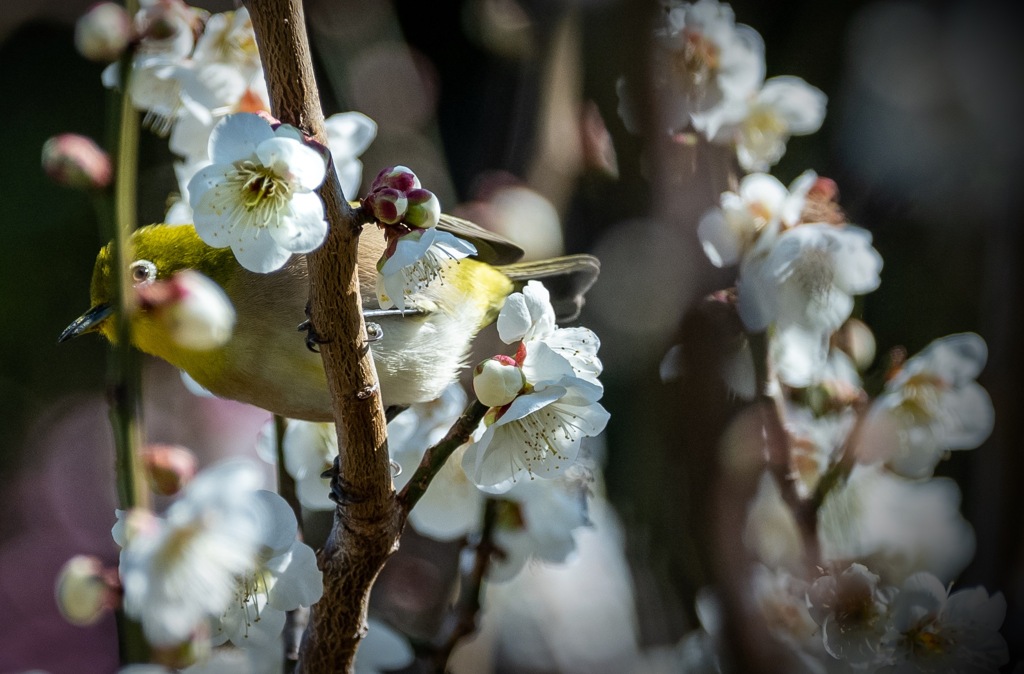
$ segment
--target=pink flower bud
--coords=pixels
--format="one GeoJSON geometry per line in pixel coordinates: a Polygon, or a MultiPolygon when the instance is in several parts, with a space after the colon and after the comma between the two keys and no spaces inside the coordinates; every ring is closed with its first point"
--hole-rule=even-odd
{"type": "Polygon", "coordinates": [[[152,490],[156,493],[169,496],[178,493],[195,475],[197,471],[197,460],[194,454],[187,448],[175,445],[152,444],[145,447],[141,453],[142,462],[145,469],[148,482],[152,490]]]}
{"type": "Polygon", "coordinates": [[[499,355],[481,362],[474,370],[473,387],[479,401],[489,407],[500,407],[511,403],[525,387],[526,382],[522,371],[513,359],[507,356],[499,355]]]}
{"type": "Polygon", "coordinates": [[[107,611],[118,604],[118,590],[115,573],[108,572],[97,557],[78,555],[68,560],[62,568],[58,575],[55,588],[55,599],[61,614],[72,624],[83,626],[94,624],[107,611]]]}
{"type": "Polygon", "coordinates": [[[423,189],[415,189],[407,192],[408,208],[403,222],[411,226],[423,229],[428,229],[436,226],[439,222],[441,214],[441,208],[438,198],[431,191],[423,189]]]}
{"type": "Polygon", "coordinates": [[[376,220],[385,225],[393,225],[402,221],[406,214],[408,206],[408,201],[405,194],[394,188],[383,188],[374,192],[364,201],[364,205],[368,205],[376,220]]]}
{"type": "Polygon", "coordinates": [[[403,166],[396,166],[383,169],[376,177],[371,185],[371,192],[375,192],[384,188],[392,188],[404,193],[422,187],[418,178],[409,168],[403,166]]]}
{"type": "Polygon", "coordinates": [[[140,309],[151,314],[154,319],[162,324],[172,341],[182,348],[199,351],[215,349],[224,345],[230,340],[237,315],[228,297],[216,283],[194,270],[184,270],[165,281],[157,281],[136,286],[140,309]]]}
{"type": "Polygon", "coordinates": [[[132,27],[130,18],[123,7],[113,2],[101,2],[90,8],[76,23],[74,39],[76,48],[86,58],[93,61],[108,63],[118,60],[132,38],[132,27]]]}
{"type": "Polygon", "coordinates": [[[52,137],[44,143],[42,153],[42,166],[45,173],[58,184],[77,189],[89,190],[106,188],[110,183],[112,176],[112,167],[108,155],[92,140],[84,136],[69,133],[52,137]]]}

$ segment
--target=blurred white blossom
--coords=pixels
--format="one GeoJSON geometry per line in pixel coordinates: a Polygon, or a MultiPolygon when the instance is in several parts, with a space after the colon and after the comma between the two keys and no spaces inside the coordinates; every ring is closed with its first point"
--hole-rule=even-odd
{"type": "Polygon", "coordinates": [[[824,93],[797,77],[782,76],[768,79],[759,91],[747,100],[735,102],[732,110],[723,112],[722,125],[711,139],[716,143],[734,145],[740,165],[747,171],[767,171],[779,161],[786,151],[786,144],[791,136],[811,134],[819,130],[824,119],[827,98],[824,93]]]}
{"type": "Polygon", "coordinates": [[[124,594],[123,606],[126,613],[140,622],[148,641],[155,645],[171,646],[187,640],[205,622],[222,614],[233,599],[237,577],[250,569],[258,549],[261,528],[255,494],[262,482],[262,476],[252,463],[235,460],[222,463],[200,472],[162,518],[145,511],[118,512],[118,522],[113,531],[115,540],[121,547],[120,572],[124,594]]]}
{"type": "Polygon", "coordinates": [[[1006,602],[1001,592],[990,596],[983,587],[962,589],[952,593],[933,575],[923,572],[912,575],[904,581],[892,606],[891,629],[885,640],[893,650],[893,664],[880,670],[886,674],[913,674],[924,672],[994,672],[1009,661],[1008,645],[998,631],[1006,614],[1006,602]]]}
{"type": "Polygon", "coordinates": [[[237,576],[234,599],[213,626],[212,641],[215,646],[230,640],[236,646],[243,647],[276,640],[280,635],[285,623],[285,612],[316,603],[322,594],[322,579],[314,551],[307,545],[297,539],[297,521],[289,505],[277,493],[259,490],[256,494],[256,505],[260,514],[260,533],[258,550],[249,567],[237,576]]]}
{"type": "Polygon", "coordinates": [[[887,383],[883,394],[877,398],[870,412],[862,438],[857,449],[859,460],[866,462],[881,460],[896,473],[912,478],[929,477],[948,450],[974,449],[991,434],[994,422],[994,410],[988,394],[975,380],[984,366],[987,358],[987,348],[983,339],[974,333],[962,333],[935,340],[920,353],[909,359],[887,383]]]}

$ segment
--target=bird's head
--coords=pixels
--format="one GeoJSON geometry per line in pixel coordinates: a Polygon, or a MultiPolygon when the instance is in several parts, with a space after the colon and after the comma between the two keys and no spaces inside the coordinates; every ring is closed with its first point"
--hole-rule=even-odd
{"type": "MultiPolygon", "coordinates": [[[[224,287],[226,280],[239,268],[229,248],[215,249],[202,242],[191,225],[151,225],[135,230],[130,239],[131,261],[126,270],[130,282],[136,287],[168,278],[177,272],[186,269],[197,270],[224,287]]],[[[116,325],[113,316],[116,293],[112,245],[108,244],[97,255],[90,288],[91,308],[66,328],[59,338],[60,343],[89,332],[99,332],[110,341],[115,341],[116,325]]],[[[133,317],[133,337],[136,342],[146,339],[149,325],[145,312],[139,311],[133,317]]]]}

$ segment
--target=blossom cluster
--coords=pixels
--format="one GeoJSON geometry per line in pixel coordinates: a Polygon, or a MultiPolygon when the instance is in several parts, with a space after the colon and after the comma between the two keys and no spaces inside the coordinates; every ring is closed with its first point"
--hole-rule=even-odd
{"type": "MultiPolygon", "coordinates": [[[[708,142],[731,145],[743,174],[700,219],[696,233],[711,264],[737,270],[733,302],[746,337],[721,374],[738,397],[769,399],[785,430],[784,447],[773,446],[761,429],[745,434],[742,416],[724,439],[730,454],[786,459],[785,478],[764,468],[757,495],[749,504],[742,538],[758,565],[743,587],[753,597],[766,629],[791,656],[792,666],[801,671],[995,671],[1008,661],[1007,645],[998,632],[1007,607],[1003,597],[980,588],[948,589],[973,556],[974,533],[959,512],[960,493],[954,481],[933,474],[950,451],[977,448],[993,430],[993,407],[985,390],[976,382],[988,355],[983,338],[970,332],[937,339],[914,357],[890,356],[877,393],[861,377],[875,364],[875,343],[870,329],[854,316],[857,299],[880,287],[882,260],[867,229],[850,223],[839,205],[837,184],[808,170],[787,185],[766,172],[783,154],[788,136],[818,130],[824,117],[824,95],[794,77],[764,81],[764,47],[756,31],[735,23],[732,9],[714,0],[693,3],[669,2],[656,37],[657,92],[672,115],[669,132],[697,132],[708,142]],[[792,508],[794,500],[814,509],[810,533],[792,508]]],[[[705,629],[683,637],[675,657],[697,671],[720,671],[721,656],[728,651],[709,591],[698,606],[705,629]]],[[[631,126],[627,86],[623,85],[625,122],[631,126]]]]}
{"type": "MultiPolygon", "coordinates": [[[[167,135],[170,149],[179,159],[174,163],[180,194],[173,200],[165,219],[168,223],[194,223],[203,241],[214,247],[231,246],[242,266],[257,272],[273,271],[284,265],[292,253],[306,253],[322,244],[326,231],[322,202],[313,191],[325,180],[326,153],[290,126],[271,123],[269,99],[252,25],[246,8],[211,15],[179,0],[146,1],[132,22],[138,39],[129,74],[121,73],[119,62],[104,70],[103,82],[111,88],[127,81],[127,91],[135,107],[145,112],[144,122],[156,132],[167,135]]],[[[362,178],[362,165],[357,158],[375,137],[377,125],[362,113],[350,112],[333,115],[324,122],[332,162],[345,194],[356,194],[362,178]]],[[[91,26],[87,15],[79,25],[91,26]]]]}
{"type": "MultiPolygon", "coordinates": [[[[824,120],[826,97],[820,90],[793,76],[774,77],[766,80],[765,47],[761,36],[751,27],[736,23],[733,8],[716,0],[699,0],[695,3],[669,0],[663,3],[662,23],[655,31],[656,48],[654,53],[652,78],[663,107],[661,114],[667,133],[680,139],[693,132],[716,144],[734,148],[740,165],[747,171],[766,171],[781,159],[791,136],[815,133],[824,120]]],[[[633,111],[632,99],[639,94],[629,82],[622,78],[618,84],[620,99],[619,111],[628,130],[639,131],[639,123],[633,111]]]]}
{"type": "Polygon", "coordinates": [[[463,258],[477,254],[473,244],[437,227],[441,219],[441,208],[439,200],[431,191],[423,189],[419,179],[411,169],[403,166],[396,166],[382,169],[371,184],[369,193],[362,201],[362,205],[374,218],[384,233],[387,246],[377,265],[376,293],[380,309],[396,308],[403,311],[415,308],[416,298],[426,287],[444,276],[446,270],[463,258]]]}
{"type": "MultiPolygon", "coordinates": [[[[120,604],[126,615],[139,622],[147,641],[155,648],[192,654],[184,662],[197,659],[212,646],[229,643],[238,648],[271,649],[284,629],[286,612],[315,603],[322,595],[322,582],[314,551],[297,538],[297,522],[291,507],[276,493],[260,489],[264,474],[251,460],[233,459],[209,466],[187,482],[163,514],[140,508],[118,512],[112,536],[121,549],[117,578],[109,592],[99,592],[98,572],[73,559],[62,577],[58,599],[64,612],[83,623],[94,621],[103,611],[120,604]]],[[[158,454],[169,448],[154,448],[158,454]]]]}

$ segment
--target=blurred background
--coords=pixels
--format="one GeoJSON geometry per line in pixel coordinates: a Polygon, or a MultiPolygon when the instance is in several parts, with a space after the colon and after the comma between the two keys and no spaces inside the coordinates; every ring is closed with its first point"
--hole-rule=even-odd
{"type": "MultiPolygon", "coordinates": [[[[640,138],[628,134],[617,114],[617,78],[641,71],[651,5],[627,0],[472,0],[436,2],[309,0],[306,7],[326,113],[358,109],[378,122],[378,137],[363,157],[365,179],[387,164],[408,164],[451,210],[516,239],[534,257],[575,251],[595,253],[604,265],[579,322],[601,335],[610,426],[593,451],[605,461],[605,490],[622,527],[607,513],[593,513],[609,533],[579,544],[588,553],[577,572],[538,574],[530,589],[494,589],[506,625],[544,624],[522,614],[547,616],[551,630],[531,635],[545,647],[529,662],[485,624],[486,649],[505,654],[506,671],[595,671],[593,659],[613,667],[618,640],[647,646],[673,643],[693,625],[692,602],[699,582],[687,527],[712,513],[683,490],[699,451],[673,440],[658,368],[691,302],[731,282],[729,273],[712,268],[698,248],[695,223],[723,187],[691,174],[677,193],[666,193],[640,138]],[[572,596],[609,596],[608,604],[559,613],[572,596]],[[535,602],[527,609],[511,606],[516,593],[535,602]]],[[[875,332],[880,354],[901,344],[912,354],[937,337],[968,330],[980,333],[990,345],[989,363],[980,380],[996,404],[996,431],[981,449],[956,453],[938,471],[956,478],[963,492],[962,510],[977,532],[977,554],[959,582],[1003,591],[1011,606],[1003,629],[1014,661],[1024,656],[1024,528],[1021,390],[1021,228],[1024,203],[1024,42],[1013,2],[764,2],[732,2],[738,21],[758,29],[766,43],[768,75],[798,75],[829,94],[828,116],[820,133],[793,139],[774,172],[785,184],[808,167],[837,181],[850,221],[869,229],[885,262],[881,288],[862,301],[862,316],[875,332]]],[[[106,99],[98,66],[79,57],[72,44],[73,23],[90,0],[7,0],[0,21],[0,88],[9,104],[0,135],[0,215],[5,241],[0,254],[0,419],[0,671],[111,672],[117,667],[112,620],[90,629],[66,626],[52,603],[52,578],[69,555],[88,552],[114,563],[112,451],[104,398],[105,344],[92,337],[57,346],[59,331],[88,307],[88,284],[100,237],[88,197],[48,184],[39,167],[40,147],[49,136],[71,130],[102,140],[106,99]]],[[[236,403],[191,397],[171,367],[146,361],[146,425],[150,440],[188,445],[204,458],[251,452],[266,413],[236,403]]],[[[377,609],[394,622],[445,599],[443,578],[427,581],[455,559],[453,549],[410,540],[382,577],[377,609]]],[[[161,220],[174,177],[165,141],[144,132],[140,181],[140,224],[161,220]]],[[[231,8],[231,2],[200,2],[212,12],[231,8]]],[[[432,628],[406,618],[409,632],[432,628]]]]}

